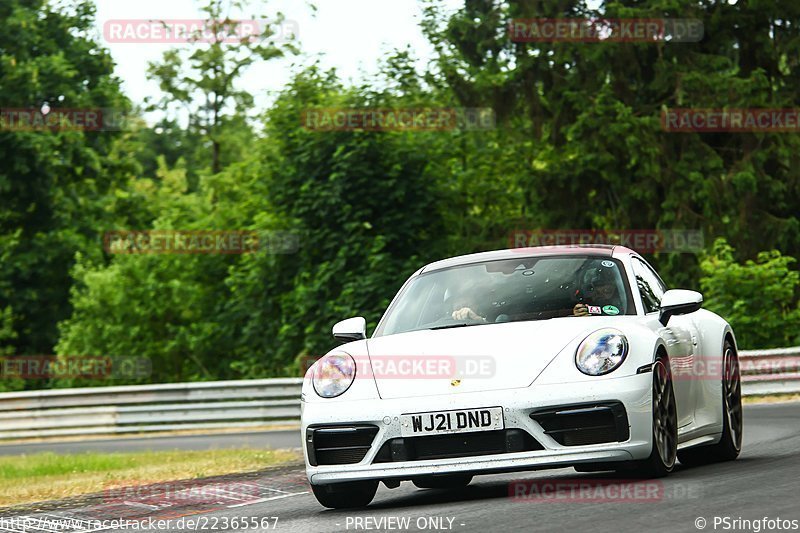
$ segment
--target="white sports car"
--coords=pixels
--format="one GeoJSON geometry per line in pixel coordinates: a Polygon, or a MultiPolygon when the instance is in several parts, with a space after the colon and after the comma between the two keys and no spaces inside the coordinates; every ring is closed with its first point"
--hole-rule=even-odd
{"type": "Polygon", "coordinates": [[[629,470],[636,476],[657,477],[670,473],[678,457],[684,465],[736,459],[742,444],[741,389],[735,337],[728,322],[701,307],[703,295],[690,290],[670,290],[643,258],[629,248],[597,245],[525,248],[480,253],[433,262],[413,274],[402,287],[368,340],[364,318],[352,318],[334,325],[333,336],[344,343],[314,363],[307,372],[302,391],[302,430],[308,479],[320,504],[334,509],[369,505],[380,481],[392,489],[406,479],[423,488],[465,487],[474,475],[570,466],[579,471],[629,470]]]}

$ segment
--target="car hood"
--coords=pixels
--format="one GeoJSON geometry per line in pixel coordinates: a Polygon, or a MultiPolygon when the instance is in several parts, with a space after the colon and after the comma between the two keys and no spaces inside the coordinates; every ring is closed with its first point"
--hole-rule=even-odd
{"type": "Polygon", "coordinates": [[[493,324],[438,330],[424,330],[371,338],[366,343],[373,375],[381,398],[403,398],[528,387],[554,358],[573,340],[596,329],[576,318],[558,318],[549,320],[493,324]]]}

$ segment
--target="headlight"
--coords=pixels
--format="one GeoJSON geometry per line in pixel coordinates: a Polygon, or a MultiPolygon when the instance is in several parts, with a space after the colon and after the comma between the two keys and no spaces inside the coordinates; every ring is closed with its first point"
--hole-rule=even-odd
{"type": "Polygon", "coordinates": [[[593,376],[599,376],[607,374],[619,367],[627,355],[628,349],[627,339],[621,331],[609,328],[596,331],[588,336],[580,345],[576,353],[575,360],[576,366],[582,373],[593,376]]]}
{"type": "Polygon", "coordinates": [[[313,386],[316,392],[320,397],[327,398],[334,398],[344,393],[350,386],[354,380],[356,372],[356,364],[354,360],[350,355],[343,353],[325,355],[314,367],[313,382],[313,386]]]}

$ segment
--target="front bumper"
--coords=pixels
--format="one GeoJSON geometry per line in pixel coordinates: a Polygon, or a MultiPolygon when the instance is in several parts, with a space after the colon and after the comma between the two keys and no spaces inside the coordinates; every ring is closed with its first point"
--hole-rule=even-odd
{"type": "Polygon", "coordinates": [[[302,436],[309,427],[361,424],[374,425],[378,430],[368,451],[359,463],[314,466],[309,463],[309,446],[304,437],[303,445],[309,482],[317,485],[348,481],[379,479],[409,479],[422,475],[466,473],[477,474],[564,467],[582,464],[637,460],[647,458],[651,452],[652,420],[651,396],[652,374],[646,374],[599,380],[595,383],[536,385],[527,388],[412,398],[364,400],[332,403],[317,401],[303,403],[302,436]],[[377,453],[387,441],[401,437],[400,414],[489,407],[502,406],[505,429],[523,429],[545,449],[530,451],[466,457],[375,463],[377,453]],[[621,402],[627,415],[630,436],[623,442],[567,446],[561,444],[529,415],[533,412],[559,406],[608,402],[621,402]]]}

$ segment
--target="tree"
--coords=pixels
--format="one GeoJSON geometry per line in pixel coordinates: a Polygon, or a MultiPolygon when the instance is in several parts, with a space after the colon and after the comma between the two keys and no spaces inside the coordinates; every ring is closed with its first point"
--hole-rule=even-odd
{"type": "Polygon", "coordinates": [[[795,299],[800,286],[800,273],[790,268],[797,259],[783,255],[777,250],[759,253],[756,261],[748,260],[741,265],[734,259],[734,249],[723,239],[719,239],[701,262],[703,274],[700,283],[705,299],[705,307],[721,315],[730,322],[736,335],[739,347],[747,349],[780,347],[796,345],[800,340],[800,307],[795,299]]]}
{"type": "MultiPolygon", "coordinates": [[[[725,235],[743,257],[755,257],[760,249],[777,247],[793,255],[800,253],[800,173],[797,159],[800,146],[797,136],[778,133],[672,133],[661,130],[661,110],[676,107],[716,108],[729,107],[791,108],[797,105],[798,76],[796,46],[800,30],[800,4],[779,0],[763,6],[745,2],[606,2],[594,7],[584,1],[546,3],[517,0],[473,0],[450,15],[434,0],[428,0],[423,27],[438,54],[430,77],[440,78],[464,106],[486,105],[495,108],[506,143],[517,148],[506,152],[518,163],[510,178],[525,195],[517,210],[522,222],[532,227],[619,229],[702,229],[708,238],[725,235]],[[512,42],[506,27],[511,19],[541,18],[698,18],[705,24],[705,36],[699,43],[551,42],[512,42]]],[[[697,258],[685,255],[655,258],[669,279],[688,286],[698,280],[697,258]]]]}
{"type": "MultiPolygon", "coordinates": [[[[77,250],[99,262],[102,258],[99,234],[103,225],[120,216],[110,198],[124,188],[131,162],[127,159],[109,157],[120,134],[107,131],[18,131],[4,127],[0,134],[0,255],[0,308],[14,310],[4,324],[13,331],[6,341],[15,354],[50,354],[57,337],[57,322],[69,316],[69,273],[77,250]]],[[[95,109],[100,108],[129,109],[129,103],[121,93],[119,80],[113,75],[113,64],[109,54],[91,37],[95,7],[88,1],[75,2],[71,8],[60,8],[44,0],[8,0],[0,3],[0,100],[6,108],[40,109],[47,104],[50,108],[95,109]]]]}
{"type": "Polygon", "coordinates": [[[279,14],[271,25],[266,25],[256,37],[236,37],[242,25],[228,16],[231,11],[242,11],[247,3],[242,0],[209,0],[201,10],[206,14],[208,29],[214,37],[206,44],[201,31],[190,37],[194,50],[190,53],[177,49],[166,51],[160,63],[151,63],[147,74],[158,81],[165,95],[157,107],[161,109],[172,104],[182,105],[189,114],[190,131],[195,131],[204,139],[210,148],[211,157],[210,166],[212,173],[218,173],[226,164],[238,160],[242,153],[242,147],[248,145],[231,138],[233,131],[247,130],[245,119],[254,102],[252,94],[236,87],[236,83],[249,67],[258,61],[268,61],[282,56],[287,52],[293,53],[297,51],[291,41],[278,45],[274,26],[283,23],[283,17],[279,14]]]}
{"type": "Polygon", "coordinates": [[[330,328],[334,321],[356,314],[365,314],[372,328],[403,280],[427,260],[441,257],[446,232],[441,221],[442,201],[436,184],[429,174],[431,147],[447,143],[448,135],[436,139],[436,134],[372,132],[320,132],[303,129],[300,119],[302,112],[315,107],[393,107],[402,105],[402,99],[390,94],[373,94],[369,89],[344,88],[333,73],[312,67],[297,75],[268,113],[265,134],[257,155],[263,175],[256,189],[265,202],[263,215],[255,217],[252,229],[289,231],[299,235],[299,249],[293,254],[256,254],[242,258],[233,268],[226,283],[231,291],[221,322],[234,342],[233,365],[245,377],[281,374],[291,371],[291,364],[302,356],[317,356],[331,348],[330,328]]]}

